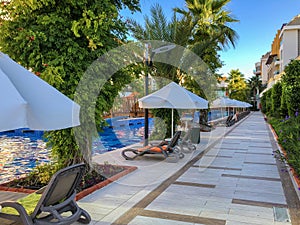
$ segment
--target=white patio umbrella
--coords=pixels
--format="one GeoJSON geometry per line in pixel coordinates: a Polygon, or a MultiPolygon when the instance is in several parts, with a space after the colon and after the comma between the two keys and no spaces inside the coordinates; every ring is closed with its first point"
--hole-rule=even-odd
{"type": "Polygon", "coordinates": [[[237,104],[237,102],[233,99],[226,97],[220,97],[211,102],[210,108],[228,108],[228,116],[229,114],[229,107],[235,107],[237,104]]]}
{"type": "Polygon", "coordinates": [[[210,108],[221,108],[232,107],[236,105],[237,104],[234,99],[231,99],[227,97],[220,97],[211,102],[211,104],[210,108]]]}
{"type": "Polygon", "coordinates": [[[56,89],[14,61],[8,56],[0,51],[0,131],[10,130],[20,128],[27,128],[35,130],[56,130],[76,126],[80,124],[79,117],[80,106],[61,93],[56,89]]]}
{"type": "MultiPolygon", "coordinates": [[[[174,118],[173,109],[208,109],[208,101],[187,90],[174,82],[172,82],[155,92],[146,96],[145,96],[138,100],[139,102],[139,107],[144,108],[172,108],[172,124],[174,123],[174,118]]],[[[171,134],[173,137],[173,126],[172,126],[171,134]]]]}

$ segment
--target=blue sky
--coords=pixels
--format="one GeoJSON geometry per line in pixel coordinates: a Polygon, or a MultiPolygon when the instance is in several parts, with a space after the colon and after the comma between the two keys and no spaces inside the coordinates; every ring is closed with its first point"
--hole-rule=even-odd
{"type": "MultiPolygon", "coordinates": [[[[238,33],[239,37],[236,44],[236,48],[231,47],[224,51],[220,52],[221,59],[225,64],[219,73],[227,75],[231,69],[239,69],[244,74],[246,78],[253,76],[254,64],[259,61],[262,55],[271,50],[271,45],[278,29],[280,29],[283,23],[289,22],[292,18],[300,13],[300,0],[231,0],[226,9],[231,10],[232,16],[241,21],[230,26],[238,33]]],[[[149,15],[151,6],[157,3],[163,7],[165,15],[168,17],[172,17],[172,8],[177,7],[182,8],[186,5],[184,0],[177,0],[169,1],[163,0],[159,1],[155,0],[140,0],[142,13],[129,14],[123,13],[124,16],[128,16],[135,19],[143,24],[143,14],[149,15]]]]}

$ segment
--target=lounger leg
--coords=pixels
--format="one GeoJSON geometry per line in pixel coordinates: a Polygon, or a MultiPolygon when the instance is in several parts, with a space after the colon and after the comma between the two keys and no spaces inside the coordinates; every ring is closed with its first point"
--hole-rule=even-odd
{"type": "Polygon", "coordinates": [[[84,210],[82,208],[82,214],[80,218],[79,217],[78,222],[79,222],[83,224],[89,224],[91,220],[91,218],[89,214],[84,210]]]}
{"type": "Polygon", "coordinates": [[[122,151],[122,156],[127,160],[133,160],[140,155],[138,151],[134,149],[126,149],[122,151]],[[129,152],[130,152],[134,154],[136,154],[132,157],[131,157],[125,154],[129,152]]]}

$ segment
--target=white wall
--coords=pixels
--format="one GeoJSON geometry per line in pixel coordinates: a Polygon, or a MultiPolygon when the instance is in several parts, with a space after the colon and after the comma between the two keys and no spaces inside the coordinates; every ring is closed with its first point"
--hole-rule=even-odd
{"type": "Polygon", "coordinates": [[[266,64],[267,58],[261,58],[261,66],[262,64],[261,74],[262,84],[267,84],[268,80],[268,68],[266,64]]]}
{"type": "Polygon", "coordinates": [[[282,70],[284,70],[285,66],[289,63],[291,59],[295,59],[298,55],[298,42],[297,44],[298,38],[298,31],[296,30],[284,30],[283,34],[282,35],[282,46],[283,52],[282,50],[283,55],[281,56],[282,58],[282,70]]]}

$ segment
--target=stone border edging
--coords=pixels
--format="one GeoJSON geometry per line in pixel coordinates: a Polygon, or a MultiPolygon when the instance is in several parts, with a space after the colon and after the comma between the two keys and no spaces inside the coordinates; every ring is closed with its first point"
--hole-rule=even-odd
{"type": "Polygon", "coordinates": [[[130,173],[131,172],[135,171],[138,168],[134,166],[121,166],[126,169],[122,171],[123,172],[118,173],[111,177],[93,186],[82,191],[76,195],[76,201],[77,201],[90,194],[97,190],[102,188],[126,175],[130,173]]]}
{"type": "MultiPolygon", "coordinates": [[[[109,184],[132,172],[136,170],[138,168],[134,166],[120,166],[125,169],[122,172],[118,173],[111,177],[89,188],[85,189],[77,194],[76,197],[76,201],[77,201],[88,195],[101,188],[108,185],[109,184]]],[[[28,189],[21,187],[20,188],[8,187],[0,185],[0,191],[8,191],[13,192],[26,193],[30,194],[34,192],[36,192],[36,190],[28,189]]]]}

